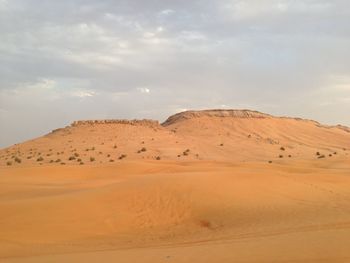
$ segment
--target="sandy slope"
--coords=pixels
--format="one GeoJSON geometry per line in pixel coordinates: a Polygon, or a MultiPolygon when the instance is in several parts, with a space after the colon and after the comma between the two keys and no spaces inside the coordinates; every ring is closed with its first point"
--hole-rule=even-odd
{"type": "Polygon", "coordinates": [[[205,112],[190,112],[173,116],[162,125],[149,121],[101,123],[77,123],[43,137],[1,150],[0,183],[0,262],[209,262],[350,262],[350,155],[350,134],[342,127],[325,127],[315,122],[288,118],[276,118],[269,115],[248,111],[209,111],[205,112]],[[62,161],[50,163],[49,160],[58,158],[62,161]],[[77,152],[76,160],[67,160],[77,152]],[[126,154],[127,158],[117,159],[121,154],[126,154]],[[15,162],[13,156],[21,159],[21,163],[15,162]],[[78,159],[82,159],[83,165],[79,165],[78,159]],[[138,153],[143,146],[147,149],[138,153]],[[10,158],[12,165],[6,165],[10,158]],[[44,160],[37,162],[41,155],[44,160]]]}

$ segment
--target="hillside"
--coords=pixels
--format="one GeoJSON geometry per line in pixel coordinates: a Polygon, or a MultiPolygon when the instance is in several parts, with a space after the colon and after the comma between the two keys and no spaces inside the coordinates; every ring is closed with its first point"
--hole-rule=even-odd
{"type": "Polygon", "coordinates": [[[55,130],[45,136],[0,150],[0,261],[5,263],[52,262],[82,262],[161,263],[165,262],[188,263],[197,262],[220,263],[243,262],[247,263],[288,262],[310,263],[315,262],[349,262],[350,224],[350,134],[347,127],[341,126],[330,127],[311,120],[281,117],[245,110],[209,110],[184,112],[169,117],[163,124],[150,120],[112,120],[78,121],[67,127],[55,130]]]}
{"type": "Polygon", "coordinates": [[[185,161],[200,160],[233,161],[282,161],[287,158],[310,160],[315,159],[331,158],[347,155],[346,150],[350,148],[350,132],[346,126],[325,126],[313,121],[293,118],[277,117],[255,111],[243,110],[206,110],[202,111],[189,111],[176,114],[168,118],[163,124],[150,120],[112,120],[78,121],[65,128],[58,129],[45,136],[0,150],[0,166],[74,164],[78,165],[111,163],[128,160],[178,160],[185,161]]]}

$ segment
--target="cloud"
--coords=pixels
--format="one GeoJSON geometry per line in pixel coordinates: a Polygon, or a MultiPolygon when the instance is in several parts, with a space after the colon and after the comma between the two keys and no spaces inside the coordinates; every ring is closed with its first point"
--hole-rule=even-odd
{"type": "Polygon", "coordinates": [[[138,91],[142,93],[150,93],[150,89],[145,87],[141,87],[136,89],[138,90],[138,91]]]}
{"type": "Polygon", "coordinates": [[[167,0],[161,1],[92,0],[50,1],[28,0],[0,0],[0,124],[3,128],[0,139],[0,146],[4,146],[45,133],[50,130],[67,124],[74,119],[105,118],[154,118],[162,120],[179,109],[208,108],[225,106],[235,108],[248,107],[278,115],[290,115],[316,119],[322,122],[350,124],[349,103],[350,46],[350,3],[344,0],[302,0],[298,1],[280,0],[257,0],[245,1],[235,0],[213,1],[206,0],[180,1],[167,0]],[[32,128],[23,129],[24,125],[32,128]]]}

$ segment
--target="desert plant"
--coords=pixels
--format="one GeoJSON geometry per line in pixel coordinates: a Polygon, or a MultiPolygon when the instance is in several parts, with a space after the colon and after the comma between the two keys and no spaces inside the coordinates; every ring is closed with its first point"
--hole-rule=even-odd
{"type": "Polygon", "coordinates": [[[114,145],[113,148],[116,149],[117,147],[117,145],[114,145]]]}
{"type": "Polygon", "coordinates": [[[321,155],[320,152],[316,152],[316,155],[319,156],[321,155]]]}
{"type": "Polygon", "coordinates": [[[283,155],[279,155],[279,158],[283,158],[284,156],[283,155]]]}
{"type": "Polygon", "coordinates": [[[55,161],[56,163],[61,162],[61,159],[58,159],[55,161]]]}
{"type": "Polygon", "coordinates": [[[110,157],[112,155],[108,154],[107,153],[107,157],[110,157]]]}
{"type": "Polygon", "coordinates": [[[95,160],[95,158],[94,157],[90,157],[90,162],[94,162],[95,160]]]}
{"type": "Polygon", "coordinates": [[[78,153],[74,153],[75,158],[76,157],[79,157],[79,154],[78,153]]]}
{"type": "Polygon", "coordinates": [[[337,155],[337,152],[332,153],[335,155],[337,155]]]}
{"type": "Polygon", "coordinates": [[[110,159],[109,162],[114,162],[114,160],[112,159],[110,159]]]}
{"type": "Polygon", "coordinates": [[[37,157],[37,162],[43,161],[44,160],[43,157],[39,157],[38,159],[37,157]]]}
{"type": "Polygon", "coordinates": [[[67,164],[64,162],[59,163],[62,165],[63,165],[67,164]]]}
{"type": "Polygon", "coordinates": [[[156,160],[161,160],[161,158],[162,157],[158,156],[157,155],[156,160]]]}
{"type": "Polygon", "coordinates": [[[11,163],[13,162],[10,161],[6,162],[6,164],[7,166],[11,166],[13,164],[11,163]]]}
{"type": "Polygon", "coordinates": [[[223,142],[222,144],[221,142],[220,146],[224,146],[223,142]]]}
{"type": "Polygon", "coordinates": [[[319,159],[325,158],[325,155],[322,155],[318,156],[318,160],[319,159]]]}
{"type": "Polygon", "coordinates": [[[127,155],[125,154],[121,154],[123,155],[120,155],[118,159],[121,160],[127,157],[127,155]]]}
{"type": "Polygon", "coordinates": [[[15,162],[20,163],[21,163],[21,159],[17,157],[15,157],[15,162]]]}
{"type": "Polygon", "coordinates": [[[71,161],[76,159],[75,156],[70,156],[68,160],[71,161]]]}
{"type": "Polygon", "coordinates": [[[83,161],[79,158],[78,160],[77,158],[77,162],[80,162],[83,161]]]}
{"type": "Polygon", "coordinates": [[[289,155],[287,156],[290,158],[293,156],[289,155]]]}
{"type": "Polygon", "coordinates": [[[285,151],[285,148],[284,147],[280,147],[281,152],[282,151],[285,151]]]}
{"type": "Polygon", "coordinates": [[[82,165],[85,163],[81,162],[78,164],[82,165]]]}
{"type": "Polygon", "coordinates": [[[54,161],[55,160],[50,160],[50,163],[53,163],[54,161]]]}
{"type": "Polygon", "coordinates": [[[267,162],[271,164],[273,162],[271,160],[267,162]]]}

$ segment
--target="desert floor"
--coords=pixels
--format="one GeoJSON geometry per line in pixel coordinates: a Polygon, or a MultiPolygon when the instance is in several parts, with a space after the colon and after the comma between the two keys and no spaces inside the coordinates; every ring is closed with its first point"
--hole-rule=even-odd
{"type": "Polygon", "coordinates": [[[194,262],[350,262],[350,161],[344,157],[336,160],[291,161],[287,163],[248,162],[242,163],[199,161],[141,161],[79,166],[67,165],[0,168],[0,262],[194,262]]]}

